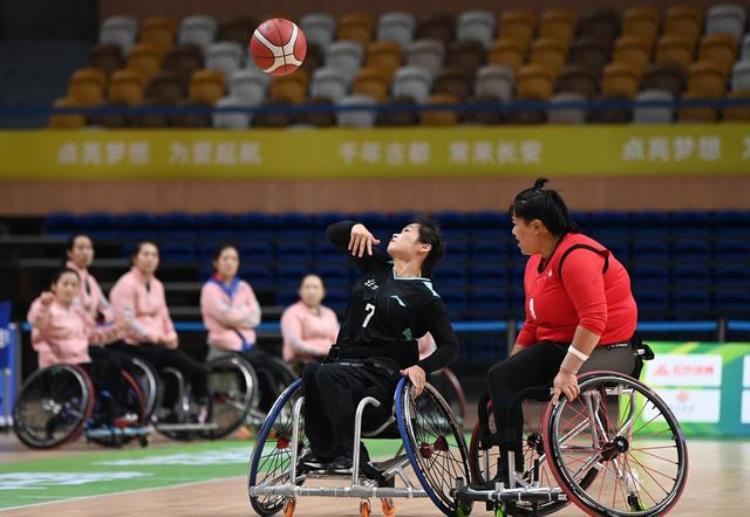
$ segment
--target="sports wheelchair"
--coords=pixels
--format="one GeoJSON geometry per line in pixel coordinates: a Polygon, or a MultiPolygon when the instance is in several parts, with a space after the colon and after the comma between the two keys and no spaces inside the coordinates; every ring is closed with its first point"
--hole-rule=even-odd
{"type": "Polygon", "coordinates": [[[309,486],[313,479],[327,477],[342,477],[321,471],[301,473],[298,467],[298,460],[309,451],[302,412],[304,401],[300,379],[288,387],[276,401],[260,431],[251,459],[248,482],[250,503],[257,513],[264,516],[272,515],[283,510],[286,517],[293,516],[297,497],[322,496],[360,499],[360,516],[369,516],[371,511],[369,498],[380,498],[384,515],[395,515],[394,499],[404,497],[428,497],[444,515],[467,515],[472,503],[467,499],[457,500],[453,495],[454,483],[469,479],[468,453],[462,430],[446,402],[433,386],[427,383],[422,394],[415,398],[412,387],[407,378],[401,378],[396,387],[391,416],[375,429],[362,430],[362,418],[366,406],[380,407],[380,402],[372,397],[364,397],[356,408],[352,473],[345,476],[351,482],[345,487],[329,487],[309,486]],[[401,440],[401,447],[392,458],[374,463],[376,472],[364,478],[360,474],[360,441],[362,437],[401,440]],[[412,468],[414,476],[409,475],[408,467],[412,468]]]}
{"type": "Polygon", "coordinates": [[[120,427],[111,422],[106,410],[107,399],[114,396],[105,390],[95,390],[91,377],[81,366],[59,364],[38,370],[25,382],[15,402],[13,412],[13,429],[20,441],[31,448],[48,449],[72,442],[83,434],[87,440],[106,446],[121,446],[136,438],[142,446],[147,446],[150,430],[147,425],[145,400],[139,384],[127,371],[121,371],[127,389],[123,400],[117,401],[123,410],[136,416],[136,420],[130,425],[120,427]]]}
{"type": "MultiPolygon", "coordinates": [[[[134,374],[145,393],[148,420],[159,433],[171,439],[184,441],[195,439],[219,439],[229,435],[245,423],[258,429],[267,415],[259,408],[260,390],[257,374],[252,365],[238,354],[228,353],[215,357],[207,362],[208,369],[209,415],[205,422],[198,422],[199,409],[190,385],[179,370],[168,367],[157,373],[151,365],[139,358],[133,358],[134,374]],[[163,404],[168,397],[173,403],[163,404]]],[[[278,379],[277,394],[293,382],[297,376],[287,368],[285,377],[278,379]]]]}
{"type": "Polygon", "coordinates": [[[592,371],[579,376],[580,395],[572,403],[562,396],[556,405],[551,404],[550,387],[525,389],[518,394],[509,412],[522,408],[524,416],[522,447],[523,467],[519,470],[513,450],[507,452],[507,466],[502,466],[491,403],[485,398],[480,403],[479,418],[470,442],[469,459],[473,486],[458,484],[452,494],[459,500],[482,501],[496,516],[517,515],[549,515],[572,502],[588,515],[629,516],[662,515],[676,504],[684,488],[687,477],[688,459],[684,436],[673,413],[656,393],[633,377],[612,371],[592,371]]]}

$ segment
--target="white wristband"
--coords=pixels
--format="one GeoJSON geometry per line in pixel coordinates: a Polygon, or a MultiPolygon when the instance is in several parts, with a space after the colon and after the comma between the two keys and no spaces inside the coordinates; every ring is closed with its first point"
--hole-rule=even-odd
{"type": "Polygon", "coordinates": [[[579,359],[584,362],[589,359],[590,356],[585,354],[573,346],[571,344],[568,349],[568,353],[569,353],[573,355],[579,359]]]}

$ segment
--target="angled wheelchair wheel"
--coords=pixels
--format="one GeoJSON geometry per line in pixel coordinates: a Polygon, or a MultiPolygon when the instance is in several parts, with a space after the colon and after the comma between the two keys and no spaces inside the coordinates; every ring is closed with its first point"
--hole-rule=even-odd
{"type": "MultiPolygon", "coordinates": [[[[143,427],[147,424],[146,401],[139,382],[128,372],[122,370],[121,374],[124,380],[126,388],[126,392],[124,395],[124,400],[119,401],[120,408],[127,413],[137,415],[135,426],[139,427],[143,427]]],[[[107,417],[104,413],[99,400],[95,400],[94,410],[90,420],[86,425],[87,433],[87,439],[102,446],[109,447],[119,447],[128,443],[135,438],[135,436],[125,435],[114,432],[108,435],[98,433],[94,436],[89,436],[88,429],[93,429],[105,427],[112,429],[112,423],[107,421],[107,417]]],[[[97,394],[97,399],[102,395],[97,394]]]]}
{"type": "Polygon", "coordinates": [[[207,432],[206,437],[212,439],[219,439],[232,433],[245,421],[251,409],[257,389],[257,381],[253,367],[239,356],[226,356],[214,359],[209,362],[208,388],[212,403],[212,422],[218,427],[207,432]]]}
{"type": "Polygon", "coordinates": [[[149,363],[142,359],[137,357],[130,357],[130,363],[128,370],[138,383],[144,398],[145,405],[146,421],[149,422],[160,402],[159,395],[158,375],[154,369],[149,363]]]}
{"type": "Polygon", "coordinates": [[[572,402],[563,400],[555,406],[549,406],[545,419],[545,447],[550,457],[551,470],[569,499],[586,513],[600,515],[641,517],[664,514],[674,506],[683,491],[687,477],[688,457],[684,436],[676,419],[669,408],[655,392],[640,382],[626,375],[613,372],[599,371],[581,376],[579,380],[581,395],[572,402]],[[593,469],[599,472],[594,481],[587,486],[583,482],[593,469]]]}
{"type": "Polygon", "coordinates": [[[456,500],[451,494],[458,478],[469,480],[468,454],[462,430],[444,399],[430,384],[426,384],[424,391],[419,397],[414,398],[413,389],[406,378],[402,378],[397,386],[395,398],[398,425],[408,458],[422,486],[434,504],[447,516],[467,515],[471,509],[470,503],[456,500]]]}
{"type": "MultiPolygon", "coordinates": [[[[293,437],[293,409],[296,402],[302,396],[301,379],[294,382],[284,390],[273,405],[266,420],[260,430],[251,459],[248,480],[248,487],[263,485],[277,485],[289,483],[289,471],[292,458],[291,444],[293,437]]],[[[273,515],[284,508],[285,498],[278,496],[250,496],[250,501],[254,511],[263,516],[273,515]]],[[[300,439],[297,458],[301,457],[310,447],[304,432],[304,422],[301,420],[300,439]]]]}
{"type": "Polygon", "coordinates": [[[466,404],[465,395],[461,385],[455,374],[447,367],[432,374],[429,379],[430,384],[439,392],[451,410],[459,424],[460,429],[464,427],[466,420],[466,404]]]}
{"type": "Polygon", "coordinates": [[[71,365],[55,365],[36,371],[24,385],[14,405],[13,416],[14,431],[21,442],[30,447],[42,449],[51,448],[76,440],[82,433],[86,422],[92,414],[94,402],[94,388],[88,375],[79,367],[71,365]]]}

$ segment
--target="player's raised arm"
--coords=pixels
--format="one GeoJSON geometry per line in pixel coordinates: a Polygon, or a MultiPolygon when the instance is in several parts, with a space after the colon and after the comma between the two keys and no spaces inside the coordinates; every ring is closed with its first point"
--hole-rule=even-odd
{"type": "Polygon", "coordinates": [[[327,231],[327,236],[330,242],[337,247],[346,251],[359,266],[363,268],[374,262],[379,263],[384,263],[388,261],[388,255],[376,246],[382,242],[374,236],[363,224],[348,220],[335,223],[328,226],[327,231]]]}

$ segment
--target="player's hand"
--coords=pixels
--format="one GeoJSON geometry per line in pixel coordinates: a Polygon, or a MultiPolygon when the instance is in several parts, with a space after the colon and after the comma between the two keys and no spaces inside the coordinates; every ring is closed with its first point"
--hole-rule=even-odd
{"type": "Polygon", "coordinates": [[[351,252],[352,256],[361,258],[366,251],[368,255],[372,255],[372,247],[379,244],[380,240],[376,239],[370,231],[363,225],[358,223],[353,226],[351,230],[350,239],[347,249],[351,252]]]}
{"type": "Polygon", "coordinates": [[[51,305],[55,298],[55,296],[52,292],[48,291],[44,291],[40,296],[40,302],[41,302],[43,306],[47,307],[51,305]]]}
{"type": "Polygon", "coordinates": [[[562,395],[566,396],[571,403],[580,393],[580,389],[577,382],[577,376],[571,372],[559,371],[553,382],[553,392],[552,403],[556,405],[561,394],[562,395]]]}
{"type": "Polygon", "coordinates": [[[415,388],[414,391],[416,397],[420,396],[424,389],[426,381],[426,373],[419,365],[414,365],[410,367],[399,371],[402,376],[407,376],[415,388]]]}

